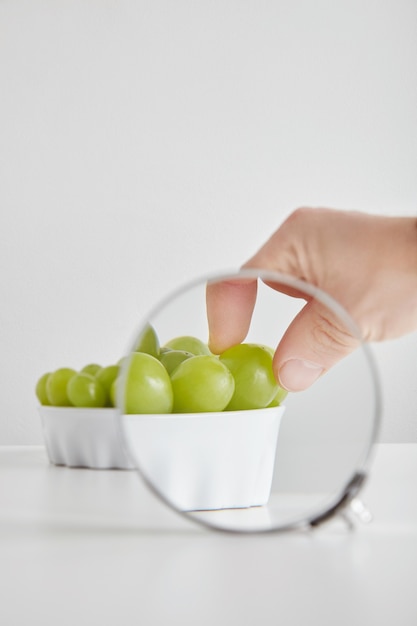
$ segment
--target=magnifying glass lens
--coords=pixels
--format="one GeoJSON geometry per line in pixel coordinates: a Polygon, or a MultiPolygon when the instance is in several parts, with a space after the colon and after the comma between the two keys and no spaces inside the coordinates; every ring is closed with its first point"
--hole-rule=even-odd
{"type": "Polygon", "coordinates": [[[180,288],[160,302],[141,322],[123,362],[117,390],[120,429],[128,455],[144,480],[161,500],[180,513],[212,528],[242,532],[284,530],[317,523],[328,516],[355,493],[366,475],[370,451],[379,427],[380,401],[378,378],[370,351],[363,342],[354,323],[340,306],[317,288],[284,275],[256,270],[247,271],[204,277],[180,288]],[[322,333],[324,361],[333,359],[331,342],[326,346],[325,329],[303,326],[303,316],[313,307],[346,338],[344,355],[304,391],[285,391],[277,376],[274,354],[293,336],[298,350],[311,351],[318,334],[322,333]]]}

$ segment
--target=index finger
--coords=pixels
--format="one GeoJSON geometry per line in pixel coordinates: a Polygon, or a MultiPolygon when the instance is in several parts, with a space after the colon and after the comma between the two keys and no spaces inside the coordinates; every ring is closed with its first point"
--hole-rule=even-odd
{"type": "Polygon", "coordinates": [[[243,279],[234,279],[208,283],[206,289],[206,302],[209,331],[209,348],[215,354],[219,354],[228,348],[243,341],[248,333],[257,295],[257,280],[249,278],[243,279]]]}

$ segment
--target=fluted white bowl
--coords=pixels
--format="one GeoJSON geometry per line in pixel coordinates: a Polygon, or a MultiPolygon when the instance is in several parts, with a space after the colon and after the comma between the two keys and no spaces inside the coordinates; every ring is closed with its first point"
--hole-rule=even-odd
{"type": "Polygon", "coordinates": [[[118,417],[118,410],[111,408],[87,408],[40,406],[39,411],[41,418],[46,449],[51,463],[73,467],[81,467],[97,469],[133,469],[133,465],[129,459],[123,446],[117,421],[118,417]]]}
{"type": "Polygon", "coordinates": [[[143,475],[163,498],[179,510],[188,511],[240,508],[264,505],[268,502],[272,483],[279,427],[285,406],[253,410],[208,413],[155,415],[121,415],[122,430],[129,455],[143,475]]]}

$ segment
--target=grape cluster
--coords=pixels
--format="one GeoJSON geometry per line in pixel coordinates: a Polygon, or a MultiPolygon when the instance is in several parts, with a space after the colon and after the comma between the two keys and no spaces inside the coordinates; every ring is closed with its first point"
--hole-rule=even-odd
{"type": "Polygon", "coordinates": [[[111,365],[104,367],[94,363],[90,363],[78,371],[71,368],[63,367],[52,372],[45,373],[38,381],[35,389],[37,398],[42,405],[65,407],[69,406],[90,408],[115,407],[115,383],[120,371],[120,364],[111,365]]]}
{"type": "Polygon", "coordinates": [[[111,407],[116,405],[116,393],[122,398],[124,412],[130,414],[197,413],[256,409],[278,406],[288,393],[277,384],[272,369],[273,349],[260,344],[242,343],[234,346],[219,355],[212,354],[206,343],[195,337],[189,336],[176,337],[161,347],[157,334],[152,326],[148,325],[141,335],[131,355],[127,358],[125,370],[121,376],[122,362],[105,367],[90,363],[78,372],[70,368],[61,368],[40,378],[36,386],[36,395],[42,405],[86,407],[111,407]]]}

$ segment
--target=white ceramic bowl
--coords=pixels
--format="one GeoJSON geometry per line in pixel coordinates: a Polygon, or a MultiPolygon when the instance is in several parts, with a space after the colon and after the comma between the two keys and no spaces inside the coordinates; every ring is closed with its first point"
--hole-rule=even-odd
{"type": "Polygon", "coordinates": [[[142,473],[159,493],[178,510],[189,511],[239,508],[264,505],[268,502],[271,489],[280,421],[285,409],[281,406],[267,409],[212,413],[153,415],[121,415],[123,435],[129,455],[142,473]]]}
{"type": "Polygon", "coordinates": [[[39,411],[41,417],[46,448],[50,461],[56,465],[97,469],[132,469],[136,466],[159,493],[174,507],[183,511],[211,510],[252,507],[267,504],[270,495],[279,427],[285,408],[281,406],[269,409],[211,413],[155,415],[120,415],[117,409],[106,408],[100,409],[40,406],[39,411]]]}
{"type": "Polygon", "coordinates": [[[98,469],[133,469],[133,465],[128,458],[122,444],[120,436],[120,430],[117,423],[118,410],[110,408],[86,408],[39,406],[39,412],[41,417],[46,448],[50,460],[53,464],[98,469]]]}

